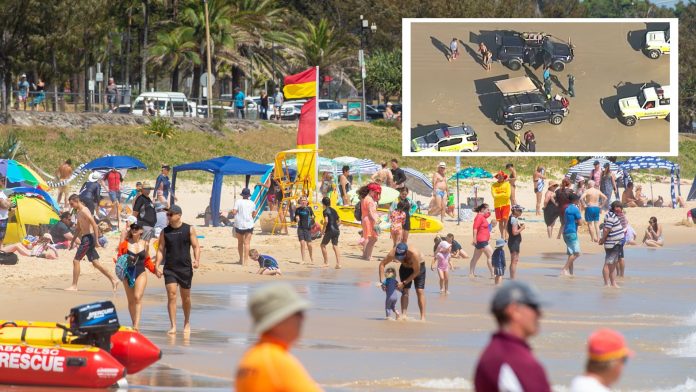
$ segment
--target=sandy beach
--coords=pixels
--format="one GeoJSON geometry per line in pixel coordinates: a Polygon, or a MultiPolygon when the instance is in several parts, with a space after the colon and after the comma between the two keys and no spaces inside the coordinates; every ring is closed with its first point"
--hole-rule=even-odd
{"type": "MultiPolygon", "coordinates": [[[[437,380],[434,390],[468,390],[473,364],[494,323],[486,311],[494,286],[488,278],[466,279],[469,260],[456,260],[450,297],[440,297],[437,292],[437,274],[429,272],[426,288],[429,303],[428,322],[389,323],[383,320],[383,296],[374,283],[377,279],[377,259],[387,253],[392,243],[385,234],[379,239],[372,262],[359,260],[358,229],[344,227],[341,234],[342,270],[333,269],[333,255],[323,269],[318,241],[314,243],[314,265],[302,265],[296,236],[260,234],[258,224],[251,246],[278,258],[283,277],[258,276],[256,267],[237,265],[236,241],[230,228],[197,227],[202,247],[202,265],[194,275],[193,300],[193,332],[190,339],[168,338],[163,282],[149,274],[143,318],[143,333],[164,347],[165,355],[158,366],[129,378],[131,385],[162,385],[163,374],[187,375],[193,391],[205,391],[208,386],[228,383],[233,377],[234,364],[254,338],[249,333],[245,304],[248,292],[261,283],[280,279],[292,281],[314,304],[298,354],[313,375],[328,390],[419,390],[420,381],[437,380]],[[415,354],[414,359],[396,363],[383,372],[373,366],[399,358],[408,353],[415,354]],[[444,349],[442,363],[431,352],[433,343],[444,349]],[[335,370],[349,363],[356,365],[353,371],[335,370]],[[198,374],[217,380],[197,379],[198,374]],[[326,360],[336,358],[336,366],[326,360]],[[456,382],[457,374],[465,379],[456,382]]],[[[654,268],[654,262],[695,267],[693,257],[685,257],[684,250],[693,248],[696,227],[683,225],[687,210],[667,208],[628,208],[627,217],[638,233],[644,232],[649,216],[656,216],[663,225],[667,248],[653,251],[641,246],[627,249],[627,276],[622,289],[603,289],[601,278],[602,248],[590,242],[585,228],[580,231],[583,254],[576,264],[577,276],[572,279],[557,278],[565,258],[563,241],[547,238],[543,219],[533,213],[534,199],[529,179],[522,178],[517,189],[518,202],[529,210],[523,214],[529,228],[524,232],[519,274],[521,279],[531,281],[554,299],[554,307],[547,316],[542,333],[533,343],[547,363],[563,363],[561,369],[552,364],[551,377],[557,385],[566,385],[574,370],[582,366],[578,352],[566,351],[558,331],[573,331],[571,340],[580,351],[584,334],[601,324],[613,325],[619,329],[652,328],[683,321],[681,315],[696,311],[692,303],[682,301],[663,308],[649,298],[645,312],[637,309],[649,285],[651,293],[670,292],[679,286],[693,287],[693,275],[678,275],[675,280],[634,275],[632,258],[641,260],[639,268],[654,268]],[[607,297],[619,302],[602,311],[602,304],[607,297]],[[653,315],[649,309],[674,311],[670,314],[653,315]],[[569,304],[558,306],[558,297],[569,304]],[[584,302],[581,298],[595,298],[584,302]]],[[[79,293],[63,292],[70,282],[72,251],[61,251],[58,261],[21,257],[17,266],[0,266],[5,290],[0,299],[1,318],[61,321],[71,306],[109,298],[117,305],[122,325],[130,325],[123,289],[112,292],[106,279],[83,261],[79,293]]],[[[210,185],[179,181],[177,193],[185,221],[201,226],[202,220],[195,218],[210,193],[210,185]]],[[[460,222],[447,217],[442,235],[451,232],[470,255],[471,222],[460,222]]],[[[433,234],[412,235],[409,243],[431,257],[433,234]]],[[[118,236],[111,232],[107,249],[99,249],[103,262],[110,267],[118,236]]],[[[222,208],[230,209],[241,187],[224,186],[222,208]]],[[[659,339],[635,349],[652,353],[664,350],[659,339]]],[[[654,195],[669,195],[669,184],[653,184],[654,195]]],[[[479,190],[479,195],[491,202],[488,186],[479,190]]],[[[477,266],[478,275],[487,275],[484,259],[477,266]]],[[[682,374],[675,370],[673,385],[682,383],[682,374]]],[[[628,386],[639,387],[639,372],[628,386]]],[[[462,185],[462,200],[471,191],[462,185]]],[[[414,302],[409,313],[414,316],[418,310],[414,302]]],[[[669,384],[671,378],[658,380],[660,385],[669,384]]],[[[637,331],[635,339],[646,338],[637,331]]]]}

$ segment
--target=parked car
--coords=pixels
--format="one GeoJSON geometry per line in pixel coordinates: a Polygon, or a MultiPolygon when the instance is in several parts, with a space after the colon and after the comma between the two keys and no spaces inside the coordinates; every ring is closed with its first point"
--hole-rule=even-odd
{"type": "Polygon", "coordinates": [[[572,44],[552,39],[551,35],[544,33],[525,32],[521,33],[513,32],[509,34],[496,35],[496,43],[499,44],[497,54],[498,60],[512,70],[519,70],[523,64],[528,64],[534,66],[544,64],[548,64],[555,71],[559,72],[563,70],[566,64],[572,62],[574,55],[574,48],[572,44]]]}
{"type": "Polygon", "coordinates": [[[118,106],[114,113],[123,114],[130,114],[132,110],[131,105],[123,104],[118,106]]]}
{"type": "Polygon", "coordinates": [[[133,103],[132,110],[132,114],[137,115],[143,115],[143,111],[145,106],[145,100],[149,98],[154,100],[156,110],[158,115],[162,116],[185,117],[189,117],[194,116],[194,112],[191,109],[185,94],[178,92],[145,92],[138,96],[133,103]]]}
{"type": "Polygon", "coordinates": [[[347,119],[347,111],[343,105],[338,102],[332,100],[320,99],[318,102],[318,116],[319,120],[340,120],[347,119]]]}
{"type": "MultiPolygon", "coordinates": [[[[295,120],[299,119],[302,107],[307,100],[293,100],[291,101],[285,101],[281,107],[280,111],[282,120],[295,120]]],[[[272,110],[269,110],[269,118],[276,121],[275,115],[272,110]]]]}
{"type": "Polygon", "coordinates": [[[379,119],[383,119],[384,117],[383,111],[379,111],[378,108],[375,107],[371,105],[366,105],[365,115],[368,121],[378,120],[379,119]]]}
{"type": "Polygon", "coordinates": [[[444,127],[432,131],[423,136],[413,139],[411,143],[411,148],[413,152],[476,152],[479,148],[477,134],[470,126],[462,124],[461,126],[451,127],[444,127]]]}
{"type": "Polygon", "coordinates": [[[638,120],[651,119],[664,119],[669,117],[670,113],[670,106],[671,90],[670,86],[658,87],[653,86],[649,87],[645,83],[637,96],[619,99],[617,106],[617,116],[624,125],[631,126],[635,125],[638,120]]]}
{"type": "MultiPolygon", "coordinates": [[[[235,113],[234,112],[234,108],[230,106],[218,105],[212,105],[214,111],[223,110],[225,114],[225,117],[233,117],[235,113]]],[[[206,118],[208,115],[208,105],[201,105],[196,107],[196,112],[199,117],[206,118]]]]}
{"type": "Polygon", "coordinates": [[[643,47],[644,52],[650,59],[657,59],[663,54],[670,54],[670,30],[668,27],[666,30],[660,31],[648,31],[645,36],[645,41],[643,47]]]}
{"type": "Polygon", "coordinates": [[[551,124],[560,125],[565,117],[569,114],[568,102],[565,98],[548,100],[543,93],[539,91],[531,80],[527,76],[503,80],[495,82],[502,94],[499,108],[497,112],[498,122],[506,125],[516,131],[520,131],[526,123],[550,122],[551,124]]]}
{"type": "MultiPolygon", "coordinates": [[[[392,106],[392,110],[395,114],[396,113],[402,112],[402,104],[400,103],[393,103],[392,106]]],[[[384,111],[385,113],[387,104],[380,104],[376,106],[377,110],[383,113],[384,111]]]]}

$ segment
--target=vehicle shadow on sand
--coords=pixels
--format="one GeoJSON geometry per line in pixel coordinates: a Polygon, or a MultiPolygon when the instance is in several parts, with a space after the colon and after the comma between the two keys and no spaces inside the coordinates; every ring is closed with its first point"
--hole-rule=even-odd
{"type": "Polygon", "coordinates": [[[443,43],[443,42],[432,36],[430,36],[431,41],[432,45],[442,53],[445,57],[445,59],[449,61],[450,57],[450,51],[448,46],[443,43]]]}
{"type": "Polygon", "coordinates": [[[514,139],[515,135],[513,131],[507,128],[504,128],[505,136],[505,138],[499,131],[495,131],[496,138],[511,152],[515,151],[514,150],[514,139]]]}
{"type": "Polygon", "coordinates": [[[644,84],[648,87],[656,87],[660,85],[652,81],[647,83],[642,83],[620,82],[613,86],[616,91],[616,94],[608,97],[600,98],[599,103],[606,116],[612,119],[617,119],[617,108],[618,100],[623,98],[634,97],[641,91],[641,89],[644,84]]]}
{"type": "Polygon", "coordinates": [[[496,81],[504,80],[509,78],[508,74],[474,80],[475,92],[476,93],[480,103],[479,110],[488,118],[495,122],[497,119],[497,111],[502,98],[500,92],[495,84],[496,81]]]}

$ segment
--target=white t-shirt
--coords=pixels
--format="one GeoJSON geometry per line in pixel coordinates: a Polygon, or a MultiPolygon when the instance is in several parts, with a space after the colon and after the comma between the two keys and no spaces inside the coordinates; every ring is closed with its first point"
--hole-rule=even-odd
{"type": "MultiPolygon", "coordinates": [[[[0,208],[0,220],[3,220],[8,219],[8,214],[9,210],[8,209],[0,208]]],[[[8,200],[8,199],[4,192],[0,191],[0,199],[3,200],[8,200]]]]}
{"type": "Polygon", "coordinates": [[[237,212],[235,216],[234,227],[241,230],[253,229],[254,225],[254,219],[252,213],[255,209],[254,202],[248,199],[237,199],[235,203],[234,208],[237,212]]]}
{"type": "Polygon", "coordinates": [[[572,392],[611,392],[611,390],[606,387],[602,384],[596,378],[589,376],[585,375],[581,375],[574,378],[571,383],[570,390],[572,392]]]}

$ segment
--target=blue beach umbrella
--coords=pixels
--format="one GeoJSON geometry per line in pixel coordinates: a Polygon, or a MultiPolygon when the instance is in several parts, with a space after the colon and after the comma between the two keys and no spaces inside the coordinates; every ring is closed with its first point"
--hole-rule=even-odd
{"type": "Polygon", "coordinates": [[[493,178],[493,175],[489,172],[479,167],[468,167],[460,170],[449,178],[450,181],[458,179],[462,180],[469,179],[489,178],[493,178]]]}
{"type": "Polygon", "coordinates": [[[128,156],[106,156],[104,157],[98,158],[88,163],[84,166],[83,170],[92,170],[125,169],[146,169],[145,164],[136,158],[128,156]]]}

